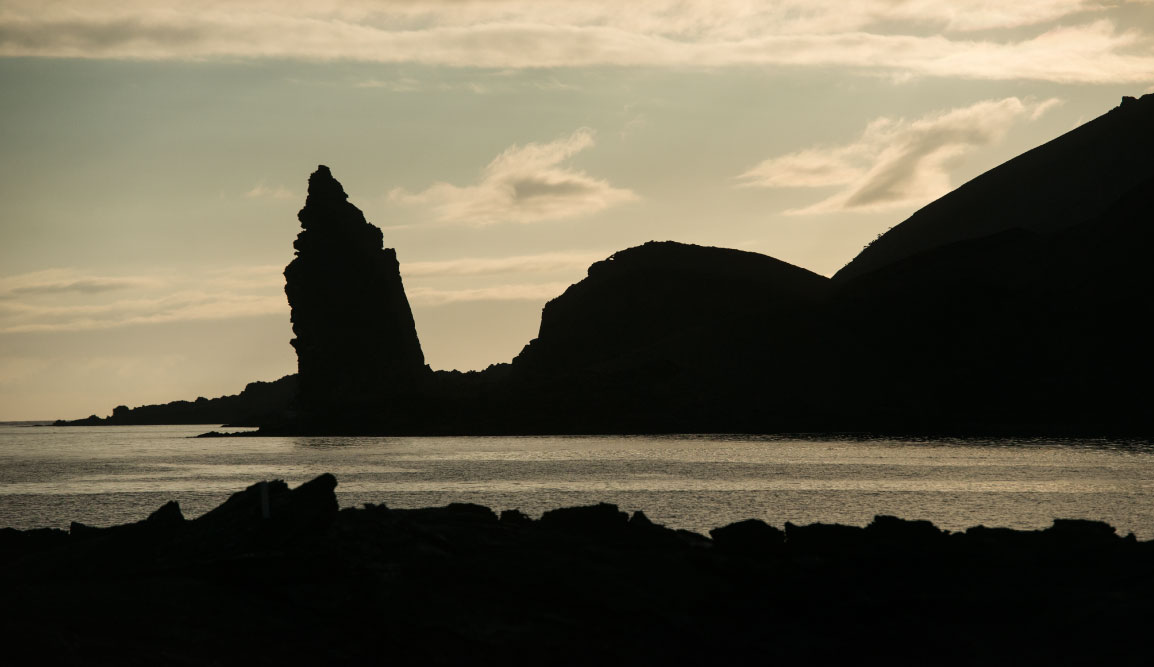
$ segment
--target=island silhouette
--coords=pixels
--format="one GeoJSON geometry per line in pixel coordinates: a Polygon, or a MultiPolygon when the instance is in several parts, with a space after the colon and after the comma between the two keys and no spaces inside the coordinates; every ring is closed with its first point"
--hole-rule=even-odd
{"type": "MultiPolygon", "coordinates": [[[[425,363],[396,256],[324,165],[311,174],[294,257],[284,272],[299,372],[270,383],[252,382],[239,395],[114,410],[111,416],[58,424],[234,423],[260,426],[259,434],[563,433],[860,429],[933,432],[1152,432],[1148,314],[1154,279],[1150,258],[1154,196],[1154,95],[1146,95],[980,176],[885,233],[831,279],[754,252],[655,241],[614,253],[543,308],[540,332],[511,362],[471,372],[433,370],[425,363]]],[[[419,509],[338,506],[335,477],[326,473],[292,490],[281,480],[258,482],[193,520],[171,501],[141,521],[118,526],[0,530],[0,584],[7,595],[0,617],[7,659],[15,664],[766,664],[1148,664],[1154,546],[1098,521],[1062,519],[1036,531],[979,526],[951,533],[926,522],[879,515],[865,527],[825,524],[774,526],[752,518],[701,534],[669,528],[608,504],[552,509],[538,518],[466,503],[419,509]]]]}
{"type": "Polygon", "coordinates": [[[544,306],[538,335],[510,362],[471,372],[432,370],[425,362],[393,249],[384,247],[381,230],[369,223],[325,165],[311,175],[294,257],[284,271],[299,372],[271,383],[252,383],[240,395],[116,410],[110,415],[56,424],[218,423],[259,426],[262,434],[546,434],[821,431],[917,433],[1149,434],[1154,432],[1153,360],[1147,324],[1154,274],[1150,269],[1154,213],[1154,94],[1125,98],[1115,109],[966,183],[884,233],[830,279],[759,253],[663,241],[622,250],[591,266],[586,277],[544,306]]]}

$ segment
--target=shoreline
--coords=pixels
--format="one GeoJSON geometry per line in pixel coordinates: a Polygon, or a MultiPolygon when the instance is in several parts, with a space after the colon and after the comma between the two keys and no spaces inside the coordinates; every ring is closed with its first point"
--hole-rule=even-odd
{"type": "Polygon", "coordinates": [[[642,511],[629,515],[608,504],[550,510],[539,518],[463,503],[405,511],[378,505],[339,509],[334,476],[325,474],[294,489],[278,481],[256,483],[195,520],[186,520],[172,501],[138,523],[102,528],[0,530],[0,581],[11,594],[4,611],[16,656],[32,649],[28,662],[82,664],[143,661],[173,664],[268,664],[322,659],[332,663],[513,664],[684,664],[728,660],[746,664],[774,659],[957,664],[1062,664],[1082,660],[1123,664],[1148,658],[1144,638],[1154,597],[1154,542],[1121,536],[1102,522],[1068,520],[1037,531],[976,527],[960,532],[939,531],[932,523],[879,516],[866,528],[820,523],[779,529],[755,519],[716,528],[707,536],[653,524],[642,511]]]}
{"type": "Polygon", "coordinates": [[[191,437],[200,438],[254,437],[629,437],[648,436],[671,437],[693,437],[760,436],[782,438],[934,440],[965,439],[1016,439],[1053,438],[1058,440],[1077,439],[1095,440],[1102,439],[1114,439],[1154,444],[1154,434],[1141,430],[1014,429],[950,429],[938,431],[928,430],[866,430],[860,429],[838,430],[802,430],[788,429],[768,431],[743,430],[725,431],[574,431],[511,431],[505,430],[466,432],[432,430],[375,432],[347,431],[339,429],[315,431],[266,430],[256,426],[256,430],[234,432],[213,430],[191,437]]]}

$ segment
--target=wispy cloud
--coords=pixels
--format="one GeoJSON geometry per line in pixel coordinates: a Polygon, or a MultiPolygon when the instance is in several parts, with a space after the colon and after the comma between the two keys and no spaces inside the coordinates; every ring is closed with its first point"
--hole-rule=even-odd
{"type": "Polygon", "coordinates": [[[0,307],[0,333],[16,333],[95,330],[140,325],[212,319],[225,319],[283,313],[288,309],[283,297],[267,295],[214,294],[204,292],[182,291],[160,298],[122,300],[96,305],[45,306],[22,304],[15,306],[7,303],[7,308],[0,307]]]}
{"type": "Polygon", "coordinates": [[[866,211],[923,204],[951,190],[950,173],[964,155],[985,146],[998,143],[1015,122],[1035,120],[1060,101],[1025,101],[1013,97],[980,102],[967,107],[930,114],[914,120],[883,118],[872,121],[856,141],[843,145],[810,148],[766,160],[739,176],[740,186],[773,188],[840,186],[835,194],[812,205],[786,212],[796,214],[823,213],[834,211],[866,211]]]}
{"type": "Polygon", "coordinates": [[[144,284],[140,280],[123,278],[88,278],[69,281],[42,283],[13,287],[6,293],[0,293],[0,298],[22,295],[77,293],[86,294],[95,294],[138,287],[144,284]]]}
{"type": "Polygon", "coordinates": [[[281,200],[300,199],[303,201],[303,195],[298,194],[281,185],[273,186],[268,186],[263,183],[259,183],[244,194],[249,198],[268,198],[281,200]]]}
{"type": "Polygon", "coordinates": [[[373,88],[386,90],[392,92],[415,92],[423,89],[423,85],[419,80],[407,77],[387,80],[377,79],[369,79],[356,82],[353,87],[360,88],[373,88]]]}
{"type": "Polygon", "coordinates": [[[434,306],[467,301],[546,301],[559,295],[571,284],[564,282],[513,284],[474,288],[452,289],[443,289],[428,287],[412,287],[407,290],[410,302],[414,305],[434,306]]]}
{"type": "Polygon", "coordinates": [[[511,273],[546,273],[560,271],[582,271],[593,263],[609,255],[611,253],[545,253],[534,255],[527,255],[497,258],[463,258],[450,260],[401,263],[401,272],[406,279],[411,277],[415,278],[447,276],[472,276],[511,273]]]}
{"type": "Polygon", "coordinates": [[[333,59],[508,69],[613,65],[652,66],[838,66],[865,71],[896,71],[917,75],[996,79],[1035,79],[1065,82],[1149,83],[1154,79],[1151,22],[1128,20],[1114,4],[1092,0],[927,0],[846,2],[842,0],[654,0],[642,3],[493,0],[488,2],[426,1],[274,2],[270,0],[240,0],[228,3],[167,0],[126,0],[112,4],[73,1],[9,0],[0,11],[0,56],[162,59],[248,58],[333,59]]]}
{"type": "MultiPolygon", "coordinates": [[[[180,322],[242,318],[289,313],[284,291],[283,267],[276,265],[201,268],[193,271],[163,269],[148,273],[115,276],[89,275],[73,269],[54,269],[0,278],[0,334],[39,333],[100,330],[180,322]]],[[[493,258],[475,258],[401,263],[401,268],[411,304],[433,306],[472,301],[545,301],[558,295],[591,264],[610,253],[565,253],[560,252],[493,258]],[[474,286],[478,279],[504,275],[510,284],[474,286]]]]}
{"type": "Polygon", "coordinates": [[[278,267],[245,267],[232,269],[208,269],[191,273],[165,270],[133,276],[109,276],[87,275],[73,269],[54,269],[0,278],[0,334],[64,331],[80,331],[195,320],[239,318],[287,312],[288,308],[283,292],[283,280],[278,267]]]}
{"type": "Polygon", "coordinates": [[[594,144],[593,132],[582,127],[571,135],[548,143],[531,143],[506,149],[485,167],[477,184],[464,187],[440,182],[419,193],[409,193],[401,189],[394,189],[388,197],[396,203],[429,207],[440,221],[484,225],[506,222],[528,223],[590,214],[638,198],[631,190],[613,187],[608,182],[563,164],[566,160],[594,144]]]}
{"type": "Polygon", "coordinates": [[[138,288],[155,287],[158,283],[157,278],[150,276],[100,276],[86,275],[67,269],[49,269],[10,276],[0,276],[0,299],[12,299],[18,297],[49,296],[54,295],[95,295],[103,293],[138,288]]]}
{"type": "Polygon", "coordinates": [[[367,79],[354,84],[355,88],[379,89],[394,93],[439,92],[465,91],[480,95],[488,94],[493,91],[493,87],[474,81],[467,81],[450,83],[441,81],[437,82],[424,81],[410,77],[402,77],[397,79],[367,79]]]}

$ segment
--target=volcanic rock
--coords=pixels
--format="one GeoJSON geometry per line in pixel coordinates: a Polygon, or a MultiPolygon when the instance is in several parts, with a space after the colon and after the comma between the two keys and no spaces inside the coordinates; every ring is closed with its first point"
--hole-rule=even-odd
{"type": "Polygon", "coordinates": [[[297,255],[285,269],[286,287],[295,337],[291,342],[297,353],[300,382],[299,404],[306,422],[334,423],[344,419],[367,421],[389,412],[393,399],[412,395],[430,372],[425,364],[410,307],[406,297],[394,248],[384,248],[382,230],[367,222],[362,212],[350,203],[341,185],[323,164],[310,176],[307,202],[298,215],[302,229],[294,243],[297,255]]]}
{"type": "Polygon", "coordinates": [[[758,519],[746,519],[710,531],[710,535],[717,547],[725,550],[752,555],[765,555],[772,554],[782,551],[786,535],[778,528],[771,526],[758,519]]]}
{"type": "MultiPolygon", "coordinates": [[[[1150,601],[1154,592],[1154,542],[1118,538],[1106,523],[1060,520],[1044,531],[976,528],[947,536],[930,523],[877,516],[868,528],[835,525],[787,526],[786,534],[760,521],[745,521],[712,531],[713,539],[632,519],[610,504],[553,510],[539,519],[498,520],[489,508],[463,503],[409,510],[372,506],[336,510],[335,477],[326,474],[294,490],[281,482],[255,484],[197,520],[174,522],[171,530],[149,529],[146,522],[108,528],[80,540],[58,531],[0,531],[1,638],[6,665],[174,664],[255,665],[305,664],[476,665],[884,664],[897,665],[1149,664],[1150,601]]],[[[176,519],[175,505],[153,515],[176,519]]]]}

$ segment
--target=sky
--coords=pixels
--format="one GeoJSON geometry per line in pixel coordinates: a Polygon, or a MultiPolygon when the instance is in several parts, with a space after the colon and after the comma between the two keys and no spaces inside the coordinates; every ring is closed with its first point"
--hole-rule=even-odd
{"type": "Polygon", "coordinates": [[[351,1],[0,0],[0,421],[109,415],[112,408],[236,393],[252,380],[272,380],[296,370],[282,271],[290,260],[309,173],[324,163],[397,253],[427,363],[436,369],[478,369],[511,359],[537,332],[541,308],[599,259],[650,240],[674,240],[764,253],[829,276],[878,235],[966,180],[1114,108],[1123,96],[1154,92],[1154,0],[702,0],[615,2],[500,0],[351,1]]]}

